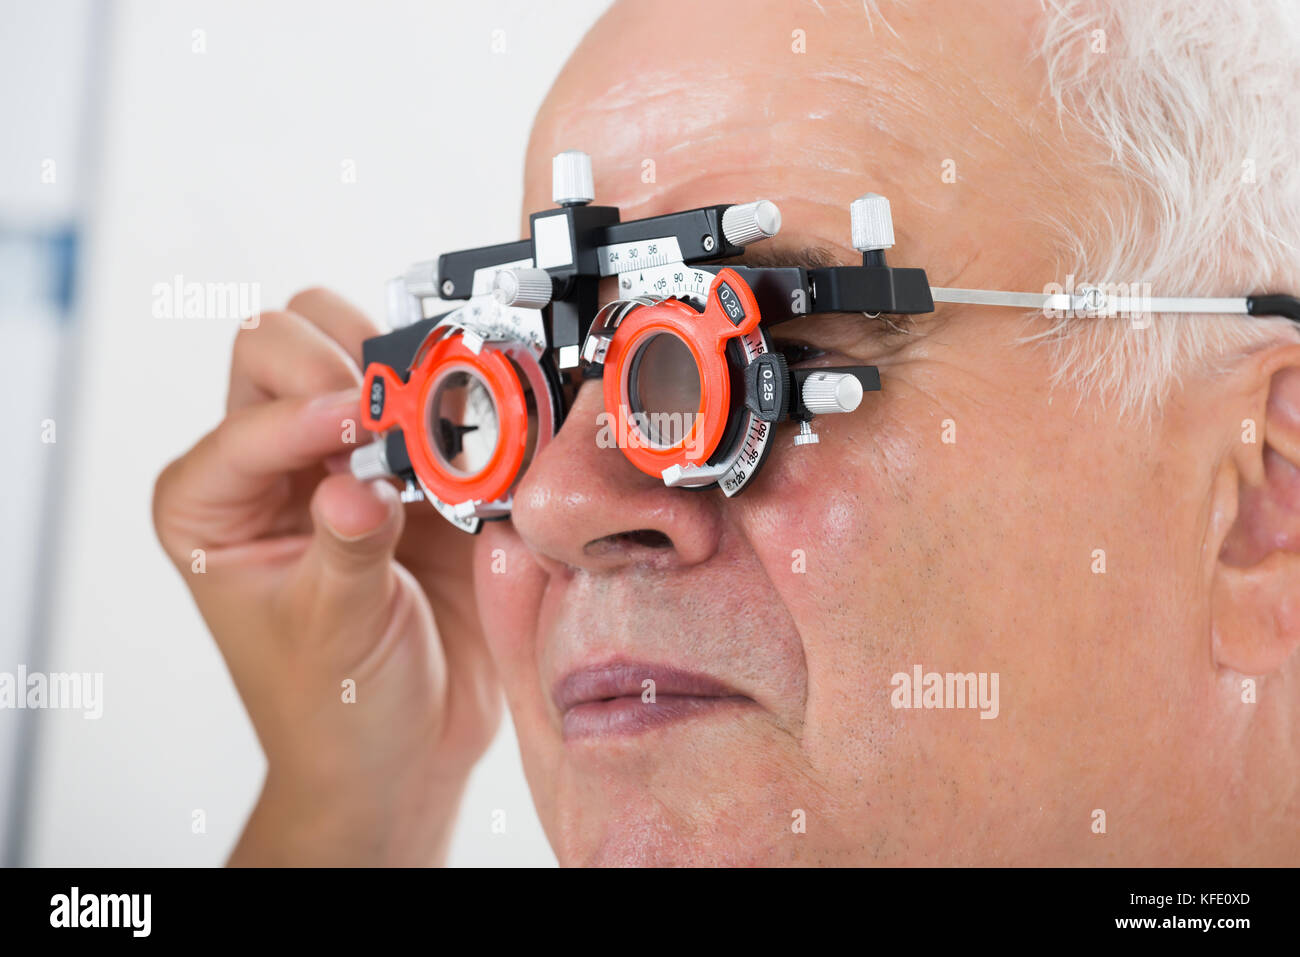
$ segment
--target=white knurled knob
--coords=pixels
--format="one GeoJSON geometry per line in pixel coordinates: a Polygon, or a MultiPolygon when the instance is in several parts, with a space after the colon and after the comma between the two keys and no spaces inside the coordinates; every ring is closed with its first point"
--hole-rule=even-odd
{"type": "Polygon", "coordinates": [[[409,268],[404,275],[404,280],[408,291],[413,295],[421,297],[430,297],[437,296],[439,292],[439,283],[438,264],[436,260],[417,262],[409,268]]]}
{"type": "Polygon", "coordinates": [[[853,247],[861,252],[891,248],[894,244],[894,234],[889,202],[882,194],[868,193],[852,202],[850,206],[852,241],[853,247]]]}
{"type": "Polygon", "coordinates": [[[503,305],[539,309],[544,307],[550,302],[553,292],[552,279],[545,269],[531,267],[500,269],[494,277],[493,290],[496,300],[503,305]]]}
{"type": "Polygon", "coordinates": [[[594,190],[591,159],[585,152],[572,150],[558,153],[553,159],[553,202],[558,205],[579,205],[591,202],[594,198],[594,190]]]}
{"type": "Polygon", "coordinates": [[[403,278],[399,277],[388,281],[386,285],[387,319],[390,328],[396,330],[413,324],[423,319],[421,299],[410,292],[408,286],[403,278]]]}
{"type": "Polygon", "coordinates": [[[386,440],[381,439],[355,449],[350,458],[350,468],[353,475],[358,481],[369,481],[392,476],[386,457],[386,440]]]}
{"type": "Polygon", "coordinates": [[[775,236],[779,231],[781,224],[781,215],[778,207],[766,199],[750,203],[730,206],[724,211],[722,219],[722,230],[728,242],[737,246],[744,246],[759,240],[775,236]]]}
{"type": "Polygon", "coordinates": [[[806,409],[815,415],[852,412],[858,407],[863,397],[864,392],[861,382],[852,374],[828,372],[815,372],[808,376],[804,382],[801,393],[802,402],[806,409]]]}

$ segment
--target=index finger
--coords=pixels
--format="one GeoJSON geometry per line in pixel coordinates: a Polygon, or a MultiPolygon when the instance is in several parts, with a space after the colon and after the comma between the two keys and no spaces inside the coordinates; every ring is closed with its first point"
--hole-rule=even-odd
{"type": "Polygon", "coordinates": [[[226,545],[250,540],[272,528],[277,503],[269,498],[288,474],[322,463],[328,457],[354,447],[365,434],[360,425],[360,391],[356,388],[316,398],[283,398],[244,408],[230,415],[191,450],[169,466],[159,478],[154,496],[154,518],[162,543],[175,560],[185,560],[193,547],[226,545]]]}
{"type": "Polygon", "coordinates": [[[337,293],[322,287],[313,287],[296,294],[289,302],[286,309],[309,320],[344,348],[357,364],[362,367],[362,344],[364,340],[379,335],[380,331],[367,315],[337,293]]]}

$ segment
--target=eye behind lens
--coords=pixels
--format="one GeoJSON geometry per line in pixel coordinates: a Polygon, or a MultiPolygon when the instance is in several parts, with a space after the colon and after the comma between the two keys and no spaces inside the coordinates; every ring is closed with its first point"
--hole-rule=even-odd
{"type": "Polygon", "coordinates": [[[668,448],[684,442],[700,409],[701,385],[698,367],[690,349],[682,339],[669,333],[658,333],[648,337],[640,344],[631,361],[628,374],[628,390],[630,411],[639,430],[658,448],[668,448]]]}
{"type": "Polygon", "coordinates": [[[499,440],[500,426],[495,402],[486,383],[471,371],[462,368],[446,372],[435,386],[430,399],[427,424],[432,447],[448,470],[462,476],[473,476],[483,471],[491,461],[499,440]]]}
{"type": "Polygon", "coordinates": [[[826,351],[808,344],[792,340],[784,340],[778,339],[773,342],[773,349],[782,354],[788,365],[794,365],[798,363],[812,360],[826,355],[826,351]]]}

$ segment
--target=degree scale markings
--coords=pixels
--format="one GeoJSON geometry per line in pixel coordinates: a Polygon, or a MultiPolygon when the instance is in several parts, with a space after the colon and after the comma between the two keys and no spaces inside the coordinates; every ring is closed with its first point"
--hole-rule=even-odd
{"type": "Polygon", "coordinates": [[[682,254],[677,237],[672,236],[614,244],[597,248],[601,276],[609,276],[681,262],[682,254]]]}

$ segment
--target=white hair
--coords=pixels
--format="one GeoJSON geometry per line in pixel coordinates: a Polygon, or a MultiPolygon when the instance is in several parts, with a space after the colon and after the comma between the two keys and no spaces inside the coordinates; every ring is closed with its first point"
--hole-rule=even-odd
{"type": "MultiPolygon", "coordinates": [[[[1096,136],[1108,157],[1103,172],[1121,184],[1085,207],[1069,209],[1061,231],[1059,269],[1083,282],[1150,282],[1153,296],[1241,296],[1272,291],[1300,295],[1300,4],[1297,0],[1042,0],[1045,14],[1040,50],[1059,117],[1096,136]]],[[[1297,337],[1296,326],[1285,319],[1157,315],[1145,330],[1119,320],[1066,319],[1034,338],[1051,342],[1057,350],[1055,376],[1128,411],[1158,409],[1182,374],[1211,374],[1227,360],[1282,337],[1297,337]]]]}

